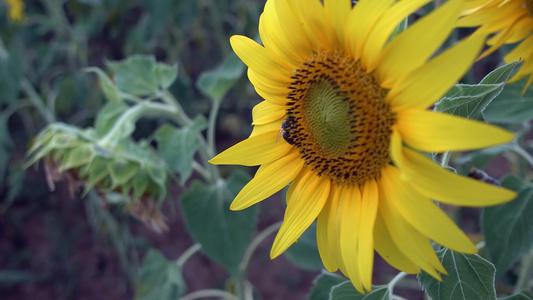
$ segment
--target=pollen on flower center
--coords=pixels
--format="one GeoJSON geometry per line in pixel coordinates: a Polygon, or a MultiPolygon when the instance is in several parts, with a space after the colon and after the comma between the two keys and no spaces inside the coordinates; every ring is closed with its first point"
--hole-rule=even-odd
{"type": "Polygon", "coordinates": [[[300,154],[305,163],[321,176],[327,176],[336,183],[347,185],[360,185],[370,179],[377,179],[381,174],[381,170],[390,162],[389,151],[391,128],[395,121],[395,115],[385,100],[388,90],[381,87],[376,81],[373,75],[366,72],[359,61],[354,61],[353,58],[342,53],[323,52],[313,55],[296,70],[289,87],[287,117],[283,125],[285,140],[299,149],[300,154]]]}

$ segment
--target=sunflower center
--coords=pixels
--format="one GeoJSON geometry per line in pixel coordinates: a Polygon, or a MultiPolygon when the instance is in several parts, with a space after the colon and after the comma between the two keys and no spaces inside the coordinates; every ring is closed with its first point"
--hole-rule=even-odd
{"type": "Polygon", "coordinates": [[[381,87],[372,74],[368,74],[358,61],[342,53],[323,52],[314,54],[296,70],[289,88],[287,118],[282,125],[284,139],[299,149],[300,154],[306,165],[310,167],[320,176],[327,176],[336,183],[347,185],[360,185],[370,179],[377,179],[381,174],[381,170],[390,162],[389,151],[391,128],[395,121],[395,115],[385,100],[388,90],[381,87]]]}
{"type": "Polygon", "coordinates": [[[532,17],[533,17],[533,0],[525,0],[525,5],[529,12],[532,17]]]}

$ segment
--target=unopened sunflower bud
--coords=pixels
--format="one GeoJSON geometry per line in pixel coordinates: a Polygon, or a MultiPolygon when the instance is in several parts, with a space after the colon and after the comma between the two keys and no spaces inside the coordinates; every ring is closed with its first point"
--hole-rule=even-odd
{"type": "Polygon", "coordinates": [[[159,157],[151,146],[137,143],[130,139],[125,139],[111,149],[100,146],[98,137],[93,129],[83,129],[60,123],[54,123],[45,128],[36,138],[34,143],[27,153],[30,158],[27,167],[42,159],[44,160],[46,177],[50,190],[55,190],[54,182],[65,180],[68,184],[70,193],[73,197],[80,186],[86,187],[83,196],[94,186],[105,199],[105,193],[118,193],[128,200],[127,208],[130,213],[157,231],[165,230],[166,226],[159,210],[162,201],[167,193],[168,178],[165,164],[159,157]]]}

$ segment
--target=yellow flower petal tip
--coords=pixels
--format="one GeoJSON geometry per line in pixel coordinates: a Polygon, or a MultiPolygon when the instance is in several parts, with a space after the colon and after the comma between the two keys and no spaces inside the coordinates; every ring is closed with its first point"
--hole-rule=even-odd
{"type": "Polygon", "coordinates": [[[462,8],[463,1],[449,1],[432,13],[420,19],[390,42],[390,36],[399,22],[425,5],[429,0],[396,1],[392,0],[375,1],[361,0],[354,5],[332,0],[267,1],[259,23],[260,44],[245,36],[231,36],[230,43],[235,52],[248,67],[248,76],[258,94],[265,99],[253,109],[253,131],[249,138],[221,153],[208,162],[215,164],[235,164],[260,167],[254,177],[236,197],[229,209],[240,210],[262,201],[290,184],[284,220],[270,253],[271,258],[282,255],[318,217],[317,240],[321,257],[328,270],[340,270],[349,277],[355,288],[363,292],[371,290],[374,249],[393,266],[410,274],[424,270],[441,281],[439,273],[446,274],[430,243],[430,239],[457,251],[474,254],[475,248],[466,236],[432,201],[434,195],[447,201],[474,206],[500,203],[515,198],[515,193],[501,188],[489,187],[474,180],[451,173],[412,149],[438,152],[452,150],[478,149],[511,141],[515,137],[510,133],[489,125],[426,110],[470,68],[484,42],[484,36],[469,38],[435,56],[453,29],[453,24],[462,8]]]}

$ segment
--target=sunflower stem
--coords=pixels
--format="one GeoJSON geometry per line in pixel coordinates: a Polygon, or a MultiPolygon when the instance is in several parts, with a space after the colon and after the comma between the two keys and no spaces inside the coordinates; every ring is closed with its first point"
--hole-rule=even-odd
{"type": "Polygon", "coordinates": [[[533,167],[533,157],[525,150],[519,145],[515,143],[513,147],[511,149],[521,156],[523,158],[533,167]]]}
{"type": "Polygon", "coordinates": [[[251,258],[254,252],[259,245],[271,234],[278,230],[282,226],[283,220],[273,224],[266,228],[255,237],[250,244],[246,250],[239,266],[239,271],[238,276],[239,276],[236,280],[237,290],[240,300],[247,300],[246,294],[246,284],[245,282],[247,269],[251,258]]]}
{"type": "Polygon", "coordinates": [[[186,261],[195,254],[199,251],[201,250],[201,246],[199,243],[195,243],[195,244],[188,248],[176,261],[176,266],[177,264],[179,268],[182,269],[186,261]]]}
{"type": "Polygon", "coordinates": [[[445,151],[447,152],[444,152],[442,156],[441,163],[440,163],[443,168],[447,167],[450,159],[451,153],[450,151],[445,151]]]}
{"type": "Polygon", "coordinates": [[[400,272],[389,282],[388,287],[388,288],[392,295],[392,291],[393,289],[399,281],[408,275],[406,272],[400,272]]]}
{"type": "Polygon", "coordinates": [[[190,293],[184,296],[179,298],[181,300],[188,300],[201,299],[209,297],[217,297],[222,299],[231,300],[237,300],[238,298],[234,295],[226,291],[214,289],[204,289],[206,290],[201,290],[193,292],[190,293]]]}
{"type": "Polygon", "coordinates": [[[531,280],[533,276],[533,251],[530,251],[529,253],[522,257],[521,262],[521,267],[520,272],[517,283],[515,287],[514,293],[518,293],[522,291],[529,291],[531,284],[531,280]]]}

